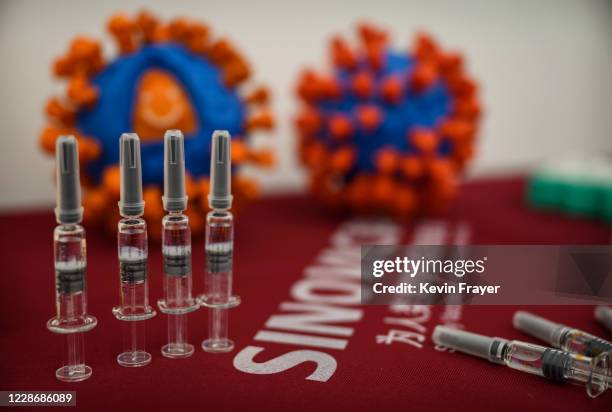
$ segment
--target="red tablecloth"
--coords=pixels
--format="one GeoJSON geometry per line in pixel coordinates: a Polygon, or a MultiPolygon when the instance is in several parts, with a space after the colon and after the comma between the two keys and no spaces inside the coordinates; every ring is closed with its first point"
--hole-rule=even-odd
{"type": "MultiPolygon", "coordinates": [[[[260,331],[298,333],[265,326],[272,316],[287,313],[279,306],[284,302],[298,302],[296,289],[307,277],[306,268],[317,263],[326,248],[332,247],[332,238],[350,219],[331,214],[308,196],[270,197],[249,206],[237,220],[235,254],[235,290],[244,302],[230,313],[230,334],[237,346],[231,354],[215,355],[204,353],[199,346],[206,333],[207,314],[203,309],[189,316],[189,336],[197,351],[192,358],[181,360],[164,359],[159,351],[166,340],[166,318],[162,313],[147,323],[147,347],[154,357],[151,366],[132,369],[119,367],[114,359],[121,347],[121,325],[110,312],[118,300],[118,279],[115,241],[103,234],[88,232],[88,263],[89,311],[100,320],[98,326],[86,335],[86,356],[95,373],[89,380],[71,385],[56,381],[53,371],[62,364],[63,338],[46,331],[45,322],[54,315],[52,231],[55,224],[52,213],[21,213],[0,215],[0,247],[4,269],[1,277],[0,354],[0,390],[76,390],[78,408],[89,411],[186,409],[209,410],[241,409],[290,410],[465,410],[612,411],[612,393],[591,401],[580,387],[553,384],[545,380],[462,354],[437,351],[431,341],[431,332],[437,324],[452,321],[463,324],[466,329],[501,337],[532,340],[512,328],[511,317],[517,307],[462,307],[458,312],[443,306],[433,306],[413,315],[392,314],[389,307],[345,306],[361,313],[357,321],[329,325],[350,327],[349,336],[313,335],[344,340],[344,349],[319,348],[255,340],[260,331]],[[249,374],[234,368],[235,357],[249,347],[265,348],[253,360],[261,363],[292,351],[309,350],[329,354],[336,361],[336,369],[326,382],[304,379],[315,371],[316,363],[307,361],[278,374],[249,374]],[[384,341],[391,329],[410,331],[412,343],[395,342],[387,345],[384,341]],[[385,323],[385,317],[421,318],[414,327],[385,323]]],[[[602,224],[531,212],[523,206],[521,179],[483,180],[465,185],[452,211],[445,217],[418,221],[401,227],[403,241],[447,242],[464,241],[482,244],[609,244],[611,230],[602,224]]],[[[532,311],[605,337],[607,332],[593,320],[593,307],[531,307],[532,311]]],[[[162,293],[160,245],[151,244],[149,256],[150,298],[155,303],[162,293]]],[[[201,238],[194,243],[194,291],[200,293],[203,288],[203,247],[201,238]]]]}

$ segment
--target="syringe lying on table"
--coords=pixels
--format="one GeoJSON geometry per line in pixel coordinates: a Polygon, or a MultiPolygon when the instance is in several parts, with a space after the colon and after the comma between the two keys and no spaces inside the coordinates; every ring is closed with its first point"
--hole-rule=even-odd
{"type": "Polygon", "coordinates": [[[229,133],[225,131],[214,131],[212,138],[210,183],[209,206],[212,210],[207,215],[206,238],[206,274],[205,283],[206,293],[198,297],[199,303],[209,309],[209,338],[202,342],[202,348],[208,352],[219,353],[228,352],[233,349],[234,344],[228,337],[228,309],[238,306],[241,298],[232,295],[233,224],[233,216],[229,210],[232,204],[231,185],[231,142],[229,133]]]}
{"type": "Polygon", "coordinates": [[[435,343],[471,355],[486,359],[493,363],[502,364],[517,370],[545,377],[551,380],[562,383],[568,382],[586,387],[587,394],[594,398],[606,391],[612,384],[612,366],[610,353],[604,352],[593,358],[560,350],[518,341],[511,341],[496,337],[489,337],[443,326],[437,326],[434,330],[432,339],[435,343]]]}
{"type": "Polygon", "coordinates": [[[168,315],[168,343],[162,347],[162,355],[169,358],[185,358],[191,356],[195,348],[187,342],[187,314],[198,309],[199,305],[192,296],[191,243],[191,234],[188,217],[182,213],[187,207],[187,197],[185,187],[184,138],[180,130],[168,130],[164,138],[164,192],[163,201],[164,209],[169,213],[162,219],[162,249],[164,272],[164,299],[158,301],[158,306],[161,312],[168,315]]]}
{"type": "Polygon", "coordinates": [[[582,354],[590,357],[594,357],[604,352],[612,352],[612,343],[603,339],[583,331],[550,321],[546,319],[528,312],[522,311],[517,311],[513,317],[513,323],[514,327],[523,332],[547,343],[553,347],[574,353],[582,354]]]}
{"type": "Polygon", "coordinates": [[[118,245],[120,292],[121,304],[113,309],[113,313],[117,319],[124,322],[123,341],[124,351],[117,356],[117,361],[121,366],[132,367],[144,366],[151,362],[151,354],[145,351],[145,320],[155,317],[156,313],[149,304],[148,295],[148,285],[147,262],[148,256],[146,223],[142,217],[144,210],[142,190],[140,144],[138,136],[132,133],[124,133],[120,139],[120,193],[119,210],[122,217],[118,224],[118,245]]]}
{"type": "Polygon", "coordinates": [[[65,365],[56,370],[57,379],[67,382],[75,382],[85,380],[91,376],[93,369],[85,364],[84,338],[83,333],[94,328],[97,323],[97,319],[87,313],[86,251],[85,230],[80,224],[84,210],[81,205],[81,195],[77,141],[73,136],[60,136],[56,142],[57,205],[55,212],[58,225],[54,231],[55,282],[57,315],[47,322],[47,327],[51,332],[67,335],[67,359],[65,365]]]}

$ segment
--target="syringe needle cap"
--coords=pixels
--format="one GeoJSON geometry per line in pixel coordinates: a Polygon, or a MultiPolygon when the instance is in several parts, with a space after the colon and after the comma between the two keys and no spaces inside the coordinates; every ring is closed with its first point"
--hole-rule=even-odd
{"type": "Polygon", "coordinates": [[[607,306],[597,306],[595,309],[595,315],[596,319],[609,329],[610,332],[612,332],[612,308],[607,306]]]}
{"type": "Polygon", "coordinates": [[[122,216],[141,216],[144,211],[144,202],[142,192],[141,160],[140,149],[140,143],[138,135],[134,133],[125,133],[121,135],[120,142],[120,192],[119,211],[122,216]]]}
{"type": "Polygon", "coordinates": [[[180,130],[169,130],[165,132],[164,141],[164,194],[162,198],[164,209],[167,211],[182,211],[186,209],[187,205],[187,198],[185,188],[185,171],[184,148],[184,136],[180,130]]]}
{"type": "Polygon", "coordinates": [[[439,325],[434,330],[432,338],[435,343],[465,353],[482,358],[486,359],[493,362],[500,363],[500,357],[501,345],[507,341],[499,338],[494,338],[457,329],[439,325]]]}
{"type": "Polygon", "coordinates": [[[78,223],[82,220],[83,210],[81,203],[81,193],[79,171],[78,149],[76,139],[72,136],[60,136],[56,141],[56,162],[57,192],[56,207],[55,212],[58,223],[68,224],[71,223],[78,223]]]}
{"type": "Polygon", "coordinates": [[[210,191],[208,197],[210,209],[217,209],[226,210],[230,208],[232,203],[231,186],[231,140],[229,132],[224,130],[214,130],[212,137],[212,141],[210,169],[210,191]]]}
{"type": "Polygon", "coordinates": [[[529,335],[546,342],[554,346],[557,344],[558,332],[562,325],[553,322],[541,317],[525,311],[516,311],[513,317],[513,324],[515,328],[529,335]]]}

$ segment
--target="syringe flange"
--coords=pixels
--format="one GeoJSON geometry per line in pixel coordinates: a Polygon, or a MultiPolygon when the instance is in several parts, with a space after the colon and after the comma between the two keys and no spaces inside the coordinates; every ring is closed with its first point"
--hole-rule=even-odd
{"type": "Polygon", "coordinates": [[[604,352],[592,358],[590,372],[586,384],[586,390],[589,397],[595,398],[602,394],[612,383],[612,368],[609,366],[612,365],[612,353],[608,352],[604,352]],[[606,376],[607,380],[602,379],[603,377],[594,372],[600,370],[607,370],[606,376]]]}
{"type": "Polygon", "coordinates": [[[91,330],[96,327],[97,323],[97,319],[93,316],[88,314],[83,317],[82,323],[74,324],[70,324],[66,325],[56,317],[49,319],[46,325],[49,331],[59,334],[66,334],[86,332],[91,330]]]}
{"type": "Polygon", "coordinates": [[[227,302],[219,303],[214,302],[212,297],[206,294],[202,294],[197,297],[197,300],[201,306],[213,309],[229,309],[234,308],[240,305],[241,301],[240,297],[235,295],[228,298],[227,302]]]}
{"type": "Polygon", "coordinates": [[[193,299],[193,302],[186,306],[178,307],[174,307],[168,306],[165,299],[161,299],[157,301],[158,307],[162,313],[170,315],[181,315],[190,313],[195,311],[201,307],[197,299],[193,299]]]}
{"type": "Polygon", "coordinates": [[[112,310],[113,315],[119,320],[124,321],[138,321],[147,320],[152,318],[156,316],[156,311],[150,306],[146,308],[144,312],[137,314],[127,314],[123,313],[123,308],[119,306],[115,306],[112,310]]]}

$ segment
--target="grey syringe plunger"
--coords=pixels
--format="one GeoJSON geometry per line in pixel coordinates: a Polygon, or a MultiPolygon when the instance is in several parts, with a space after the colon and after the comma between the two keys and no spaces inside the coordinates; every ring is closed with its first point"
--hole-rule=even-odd
{"type": "Polygon", "coordinates": [[[165,132],[164,141],[165,148],[164,153],[164,194],[162,199],[165,210],[171,212],[179,212],[185,210],[187,206],[187,198],[185,186],[184,142],[184,136],[180,130],[169,130],[165,132]]]}
{"type": "Polygon", "coordinates": [[[555,341],[558,341],[561,329],[563,325],[556,323],[546,319],[524,311],[516,311],[513,317],[513,324],[515,328],[536,338],[546,342],[554,346],[555,341]]]}
{"type": "Polygon", "coordinates": [[[435,343],[447,347],[500,364],[504,363],[501,355],[501,351],[507,340],[499,338],[494,338],[448,327],[441,326],[437,326],[434,330],[432,338],[435,343]]]}
{"type": "Polygon", "coordinates": [[[144,212],[144,203],[142,189],[140,142],[138,135],[134,133],[122,133],[120,140],[120,194],[119,209],[121,216],[141,216],[144,212]]]}
{"type": "Polygon", "coordinates": [[[78,148],[76,139],[72,136],[60,136],[56,141],[56,165],[57,187],[57,196],[55,213],[57,222],[63,224],[78,223],[82,220],[83,210],[81,203],[81,193],[79,173],[78,148]]]}
{"type": "Polygon", "coordinates": [[[595,316],[597,320],[607,327],[610,332],[612,332],[612,308],[607,306],[598,306],[595,310],[595,316]]]}
{"type": "Polygon", "coordinates": [[[212,136],[210,176],[210,190],[208,198],[210,208],[216,210],[226,210],[230,208],[232,203],[231,184],[231,140],[229,132],[224,130],[215,130],[212,136]]]}

